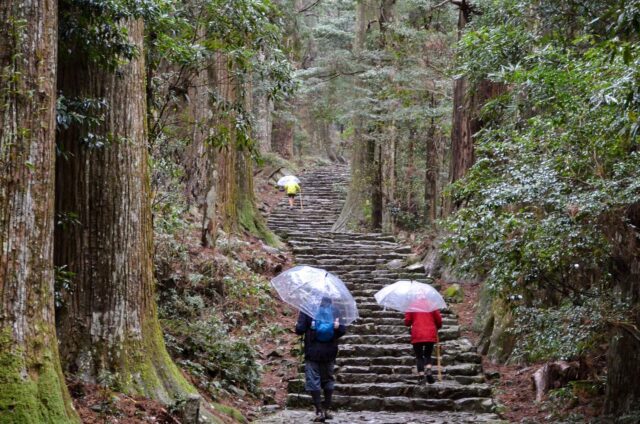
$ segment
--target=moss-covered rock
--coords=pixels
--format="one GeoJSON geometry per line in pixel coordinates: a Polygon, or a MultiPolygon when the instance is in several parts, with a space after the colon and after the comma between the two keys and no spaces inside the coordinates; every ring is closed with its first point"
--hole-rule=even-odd
{"type": "Polygon", "coordinates": [[[460,285],[456,283],[451,285],[445,289],[444,294],[445,299],[449,302],[456,303],[460,303],[464,301],[464,291],[460,285]]]}
{"type": "Polygon", "coordinates": [[[507,361],[512,353],[516,343],[516,337],[511,330],[514,325],[514,317],[511,309],[502,302],[498,300],[494,300],[493,305],[493,327],[490,338],[490,343],[487,354],[490,360],[496,362],[503,363],[507,361]]]}

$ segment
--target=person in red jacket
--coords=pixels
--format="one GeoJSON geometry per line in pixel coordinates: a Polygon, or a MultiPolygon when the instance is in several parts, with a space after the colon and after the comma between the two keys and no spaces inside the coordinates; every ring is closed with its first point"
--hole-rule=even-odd
{"type": "Polygon", "coordinates": [[[431,357],[434,345],[438,340],[438,331],[442,326],[442,319],[439,309],[432,312],[405,312],[405,325],[411,327],[411,342],[416,356],[417,368],[419,375],[419,384],[424,384],[425,380],[430,384],[434,384],[435,380],[431,372],[431,357]],[[425,364],[427,369],[425,374],[425,364]]]}

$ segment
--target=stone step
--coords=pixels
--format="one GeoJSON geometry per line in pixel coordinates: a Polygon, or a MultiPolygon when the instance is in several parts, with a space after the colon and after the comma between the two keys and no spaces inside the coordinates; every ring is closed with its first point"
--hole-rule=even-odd
{"type": "MultiPolygon", "coordinates": [[[[381,384],[399,383],[412,384],[417,384],[419,379],[418,375],[414,373],[406,374],[388,374],[366,373],[361,374],[340,372],[337,376],[337,382],[340,384],[358,384],[358,383],[374,385],[381,384]]],[[[485,383],[482,375],[470,376],[461,376],[451,375],[442,373],[442,382],[449,382],[462,385],[481,384],[485,383]]],[[[437,371],[434,370],[434,378],[438,379],[437,371]]],[[[304,375],[301,373],[301,381],[304,381],[304,375]]]]}
{"type": "MultiPolygon", "coordinates": [[[[333,404],[340,409],[359,411],[418,411],[422,410],[435,411],[466,411],[481,412],[485,413],[492,412],[495,406],[492,399],[487,397],[476,398],[448,399],[412,398],[411,397],[397,396],[382,397],[376,396],[347,396],[336,394],[333,398],[333,404]]],[[[290,393],[287,397],[287,407],[308,407],[311,403],[311,399],[309,395],[298,393],[290,393]]]]}
{"type": "MultiPolygon", "coordinates": [[[[397,312],[398,316],[391,318],[374,318],[368,317],[366,318],[360,317],[355,323],[348,327],[348,331],[351,332],[359,331],[359,327],[371,327],[375,328],[381,326],[395,326],[408,328],[404,326],[404,314],[400,312],[397,312]]],[[[445,326],[458,325],[458,320],[452,316],[443,315],[443,325],[445,326]]]]}
{"type": "MultiPolygon", "coordinates": [[[[375,265],[367,265],[365,264],[361,265],[357,265],[354,264],[350,265],[326,265],[322,268],[330,272],[334,273],[347,272],[354,269],[375,269],[375,265]]],[[[307,265],[309,264],[303,263],[298,263],[298,265],[307,265]]]]}
{"type": "Polygon", "coordinates": [[[392,251],[384,253],[373,253],[366,251],[351,255],[337,254],[327,254],[305,255],[296,255],[296,259],[299,260],[315,259],[316,260],[329,260],[338,259],[343,260],[350,259],[354,260],[369,259],[384,259],[386,260],[401,259],[405,257],[405,255],[392,251]]]}
{"type": "MultiPolygon", "coordinates": [[[[351,357],[365,357],[369,356],[388,357],[413,357],[413,348],[409,343],[391,344],[382,345],[374,344],[352,344],[342,343],[340,346],[339,355],[344,358],[351,357]]],[[[465,352],[443,349],[441,357],[445,364],[456,363],[481,363],[481,356],[475,352],[465,352]]]]}
{"type": "Polygon", "coordinates": [[[355,241],[351,243],[347,242],[343,243],[308,243],[304,242],[300,243],[288,236],[289,243],[292,247],[294,254],[310,254],[354,255],[366,253],[371,254],[386,253],[391,252],[405,255],[411,253],[411,248],[403,247],[392,244],[385,244],[381,243],[377,244],[365,245],[359,242],[355,241]]]}
{"type": "MultiPolygon", "coordinates": [[[[376,365],[362,366],[344,365],[337,368],[340,376],[355,374],[369,374],[378,376],[385,375],[399,375],[401,376],[414,375],[416,371],[416,366],[412,364],[410,365],[376,365]]],[[[442,367],[442,374],[452,376],[479,376],[483,378],[482,373],[482,368],[480,364],[466,363],[462,364],[449,364],[442,367]]],[[[434,363],[434,375],[437,371],[434,363]]],[[[410,358],[415,364],[415,358],[410,358]]]]}
{"type": "Polygon", "coordinates": [[[375,306],[376,309],[366,306],[358,305],[358,310],[361,317],[365,318],[397,318],[404,315],[400,312],[392,310],[384,310],[378,305],[375,306]]]}
{"type": "MultiPolygon", "coordinates": [[[[409,351],[397,356],[364,357],[354,356],[339,356],[336,360],[336,364],[340,367],[350,366],[363,368],[382,367],[406,367],[410,368],[415,367],[415,357],[412,355],[408,355],[409,351]]],[[[480,366],[480,364],[463,360],[458,360],[459,357],[464,359],[465,352],[446,351],[441,353],[441,366],[452,366],[456,365],[467,366],[480,366]]],[[[435,352],[432,357],[435,365],[436,363],[436,357],[435,352]]]]}
{"type": "MultiPolygon", "coordinates": [[[[325,240],[340,241],[365,240],[396,243],[396,240],[394,236],[381,233],[359,233],[347,232],[343,233],[339,232],[331,232],[323,234],[319,234],[315,237],[312,237],[306,234],[300,233],[299,236],[301,241],[308,241],[325,240]]],[[[297,232],[292,232],[292,236],[296,236],[297,232]]]]}
{"type": "MultiPolygon", "coordinates": [[[[407,330],[405,334],[347,334],[340,339],[342,344],[376,344],[380,345],[410,343],[411,339],[409,332],[407,330]]],[[[459,326],[453,326],[451,327],[444,327],[438,331],[438,336],[441,341],[456,340],[460,335],[459,326]]]]}
{"type": "MultiPolygon", "coordinates": [[[[350,326],[348,330],[348,334],[361,335],[367,334],[368,335],[380,334],[385,335],[408,335],[410,332],[410,327],[405,326],[403,322],[398,323],[400,324],[390,325],[360,324],[350,326]]],[[[448,340],[442,335],[449,333],[455,333],[457,339],[460,329],[456,320],[452,319],[441,328],[438,333],[441,337],[441,341],[448,340]]]]}
{"type": "MultiPolygon", "coordinates": [[[[383,397],[389,397],[400,396],[412,398],[447,399],[455,399],[475,397],[487,397],[491,395],[491,386],[483,383],[462,385],[452,380],[437,381],[432,384],[416,384],[416,379],[403,378],[402,381],[388,382],[379,382],[373,386],[370,382],[363,382],[352,384],[347,384],[339,383],[335,384],[335,393],[340,395],[357,396],[364,396],[371,395],[383,397]]],[[[289,393],[304,392],[304,379],[295,379],[289,381],[289,393]]]]}
{"type": "MultiPolygon", "coordinates": [[[[450,411],[403,411],[399,412],[379,411],[336,411],[333,420],[328,422],[335,424],[370,424],[374,423],[395,424],[468,424],[507,424],[507,421],[501,420],[497,414],[488,413],[450,411]]],[[[313,421],[313,412],[307,408],[303,410],[286,409],[268,417],[258,418],[255,424],[273,424],[306,423],[313,421]]]]}

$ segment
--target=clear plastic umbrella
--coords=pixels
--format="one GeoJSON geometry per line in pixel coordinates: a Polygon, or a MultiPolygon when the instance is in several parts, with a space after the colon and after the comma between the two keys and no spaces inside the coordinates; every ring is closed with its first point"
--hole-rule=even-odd
{"type": "Polygon", "coordinates": [[[299,310],[314,318],[316,317],[323,297],[330,297],[342,324],[347,325],[354,321],[359,317],[355,300],[341,279],[325,270],[308,266],[296,266],[280,274],[271,280],[272,285],[284,301],[299,310]]]}
{"type": "Polygon", "coordinates": [[[300,184],[300,181],[296,176],[292,175],[282,176],[277,182],[277,186],[283,187],[289,183],[291,182],[300,184]]]}
{"type": "Polygon", "coordinates": [[[385,307],[403,312],[431,312],[435,310],[446,308],[446,303],[443,298],[437,290],[428,284],[407,280],[400,280],[390,285],[386,286],[375,294],[374,296],[378,304],[385,307]]]}

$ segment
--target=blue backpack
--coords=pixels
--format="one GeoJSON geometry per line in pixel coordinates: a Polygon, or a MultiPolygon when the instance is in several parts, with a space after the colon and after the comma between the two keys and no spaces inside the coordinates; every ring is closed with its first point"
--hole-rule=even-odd
{"type": "Polygon", "coordinates": [[[327,305],[325,306],[321,306],[315,319],[315,340],[322,342],[329,342],[333,340],[334,334],[334,321],[333,310],[331,305],[327,305]]]}

